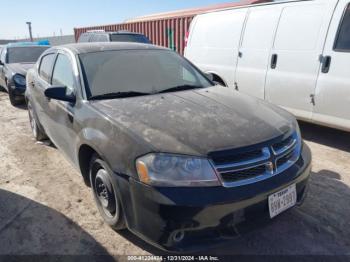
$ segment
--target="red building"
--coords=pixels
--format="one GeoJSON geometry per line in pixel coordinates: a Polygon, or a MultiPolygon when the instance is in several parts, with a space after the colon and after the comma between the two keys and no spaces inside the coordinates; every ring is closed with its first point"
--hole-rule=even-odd
{"type": "Polygon", "coordinates": [[[99,30],[112,31],[127,30],[133,32],[141,33],[147,36],[152,42],[154,44],[167,47],[177,51],[181,54],[183,54],[187,33],[192,20],[196,15],[210,11],[223,9],[245,5],[267,2],[271,2],[271,0],[244,0],[232,3],[218,4],[200,8],[189,9],[157,14],[135,18],[136,19],[127,20],[125,23],[108,25],[95,26],[80,28],[74,28],[76,41],[82,33],[92,30],[99,30]]]}

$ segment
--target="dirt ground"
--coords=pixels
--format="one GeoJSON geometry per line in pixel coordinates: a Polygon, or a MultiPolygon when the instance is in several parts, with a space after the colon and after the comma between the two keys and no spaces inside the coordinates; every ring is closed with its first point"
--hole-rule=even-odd
{"type": "MultiPolygon", "coordinates": [[[[104,224],[97,211],[89,188],[85,187],[81,177],[55,148],[48,145],[35,143],[32,137],[25,108],[15,108],[10,105],[7,94],[0,92],[0,238],[0,255],[40,255],[44,254],[57,255],[88,255],[92,254],[115,255],[136,255],[159,254],[158,250],[152,247],[127,231],[117,233],[104,224]]],[[[214,255],[243,254],[263,255],[350,255],[350,134],[332,129],[301,123],[302,133],[307,143],[312,149],[314,160],[309,195],[304,205],[281,215],[266,226],[205,252],[214,255]]]]}

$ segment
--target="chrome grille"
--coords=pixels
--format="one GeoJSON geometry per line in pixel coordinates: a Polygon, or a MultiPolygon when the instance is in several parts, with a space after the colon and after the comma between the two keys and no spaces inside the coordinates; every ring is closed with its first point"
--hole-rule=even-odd
{"type": "Polygon", "coordinates": [[[293,147],[295,145],[296,145],[297,140],[295,137],[295,135],[292,135],[287,138],[283,140],[280,142],[273,144],[272,148],[275,155],[279,155],[293,147]]]}
{"type": "Polygon", "coordinates": [[[210,154],[213,164],[222,181],[223,185],[226,187],[230,187],[244,185],[267,179],[284,171],[290,167],[298,160],[300,155],[301,143],[298,139],[298,134],[295,133],[276,142],[265,145],[258,149],[245,150],[244,152],[232,152],[228,151],[216,152],[210,154]]]}

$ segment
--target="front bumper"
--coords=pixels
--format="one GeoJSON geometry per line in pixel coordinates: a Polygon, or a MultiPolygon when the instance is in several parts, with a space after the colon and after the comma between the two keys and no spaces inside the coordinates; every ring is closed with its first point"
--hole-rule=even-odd
{"type": "Polygon", "coordinates": [[[9,88],[11,89],[12,93],[16,96],[24,97],[25,92],[26,88],[26,86],[12,85],[9,88]]]}
{"type": "Polygon", "coordinates": [[[121,199],[128,227],[131,231],[146,241],[163,249],[173,251],[193,251],[226,239],[253,228],[247,225],[262,221],[269,221],[268,196],[292,184],[296,184],[298,200],[298,204],[302,203],[306,195],[308,180],[311,170],[311,153],[309,148],[304,144],[301,157],[296,164],[284,172],[269,179],[252,184],[238,187],[227,188],[221,187],[197,188],[154,188],[141,183],[133,179],[126,179],[118,176],[117,182],[121,192],[121,199]],[[180,241],[175,241],[181,237],[184,232],[184,238],[180,241]]]}

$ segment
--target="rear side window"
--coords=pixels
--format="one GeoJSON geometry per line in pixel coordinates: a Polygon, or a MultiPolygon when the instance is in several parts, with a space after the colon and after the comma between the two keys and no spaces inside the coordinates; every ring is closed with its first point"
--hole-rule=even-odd
{"type": "Polygon", "coordinates": [[[343,19],[340,26],[334,49],[337,51],[345,51],[350,52],[350,3],[346,8],[343,19]]]}
{"type": "Polygon", "coordinates": [[[55,58],[55,54],[48,54],[41,59],[41,63],[39,69],[39,74],[46,82],[50,83],[51,73],[55,58]]]}
{"type": "Polygon", "coordinates": [[[66,93],[66,95],[71,95],[74,93],[75,85],[75,80],[72,69],[72,65],[69,58],[65,55],[61,54],[59,54],[57,58],[53,72],[52,79],[52,85],[64,86],[67,88],[66,93]]]}
{"type": "Polygon", "coordinates": [[[111,37],[111,41],[114,42],[129,42],[144,43],[149,44],[150,42],[150,41],[146,36],[137,34],[112,34],[111,37]]]}
{"type": "Polygon", "coordinates": [[[109,42],[109,35],[107,34],[102,34],[98,36],[98,41],[101,42],[109,42]]]}
{"type": "Polygon", "coordinates": [[[88,42],[90,35],[86,33],[83,33],[79,38],[78,42],[88,42]]]}

